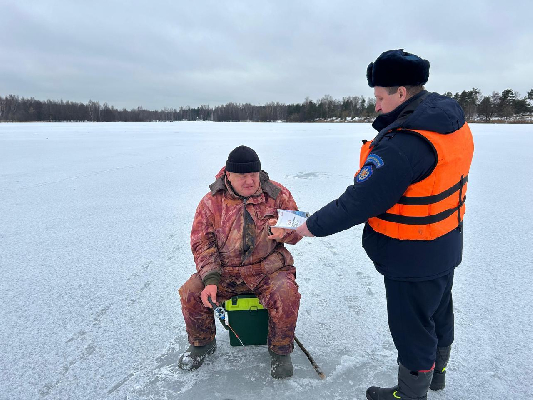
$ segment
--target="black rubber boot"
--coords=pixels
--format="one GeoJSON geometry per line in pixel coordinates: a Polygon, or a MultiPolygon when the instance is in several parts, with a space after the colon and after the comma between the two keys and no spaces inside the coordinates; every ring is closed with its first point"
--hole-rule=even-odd
{"type": "Polygon", "coordinates": [[[293,366],[290,354],[284,355],[280,355],[273,352],[269,348],[269,353],[271,357],[271,376],[276,379],[282,379],[291,377],[293,374],[293,366]]]}
{"type": "Polygon", "coordinates": [[[450,356],[451,349],[451,345],[447,347],[439,347],[437,348],[435,364],[435,369],[430,387],[431,390],[441,390],[445,388],[445,377],[447,364],[449,360],[450,356]]]}
{"type": "Polygon", "coordinates": [[[366,396],[368,400],[395,400],[399,399],[410,400],[427,400],[427,393],[433,374],[433,370],[426,372],[411,372],[400,363],[398,373],[398,385],[391,388],[387,388],[371,387],[367,389],[366,396]]]}
{"type": "Polygon", "coordinates": [[[204,346],[196,346],[190,345],[188,349],[180,356],[178,365],[180,369],[192,371],[198,369],[202,365],[204,361],[207,356],[214,353],[216,349],[216,338],[213,341],[204,346]]]}

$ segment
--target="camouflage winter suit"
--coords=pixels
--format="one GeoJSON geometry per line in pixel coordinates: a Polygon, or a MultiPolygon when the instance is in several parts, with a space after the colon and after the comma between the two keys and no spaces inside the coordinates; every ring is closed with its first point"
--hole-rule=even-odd
{"type": "MultiPolygon", "coordinates": [[[[253,292],[257,295],[261,303],[269,312],[268,347],[277,354],[289,354],[292,350],[300,299],[295,277],[295,269],[292,256],[282,243],[268,239],[268,220],[277,218],[277,209],[298,209],[290,191],[277,182],[270,181],[265,171],[260,172],[260,189],[253,195],[246,199],[237,195],[225,179],[225,167],[216,176],[216,181],[209,186],[211,190],[201,201],[196,211],[191,234],[191,245],[197,271],[179,290],[184,318],[190,344],[201,347],[215,338],[215,324],[212,310],[202,304],[200,294],[206,284],[218,284],[217,300],[219,304],[237,294],[253,292]]],[[[282,238],[284,243],[296,244],[302,237],[292,231],[282,238]]]]}

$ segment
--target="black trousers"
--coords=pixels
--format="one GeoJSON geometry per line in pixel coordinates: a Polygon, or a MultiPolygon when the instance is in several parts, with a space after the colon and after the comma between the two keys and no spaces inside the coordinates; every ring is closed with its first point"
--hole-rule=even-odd
{"type": "Polygon", "coordinates": [[[437,347],[446,347],[452,344],[454,337],[454,322],[452,292],[453,280],[453,271],[449,274],[433,280],[415,282],[409,281],[400,281],[384,278],[387,299],[388,323],[392,337],[398,352],[398,361],[411,371],[430,370],[435,360],[437,347]]]}

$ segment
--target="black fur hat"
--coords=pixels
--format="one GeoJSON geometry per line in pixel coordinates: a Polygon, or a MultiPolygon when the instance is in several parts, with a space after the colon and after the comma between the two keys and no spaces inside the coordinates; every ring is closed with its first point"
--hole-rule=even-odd
{"type": "Polygon", "coordinates": [[[423,59],[413,54],[403,51],[402,48],[397,50],[390,50],[383,53],[373,62],[368,65],[367,72],[367,79],[370,87],[380,86],[383,87],[404,86],[408,85],[415,86],[423,85],[428,81],[430,64],[429,61],[423,59]]]}
{"type": "Polygon", "coordinates": [[[257,154],[254,150],[246,146],[242,145],[237,147],[231,151],[226,162],[226,171],[231,172],[238,173],[242,173],[261,172],[261,164],[259,158],[257,154]]]}

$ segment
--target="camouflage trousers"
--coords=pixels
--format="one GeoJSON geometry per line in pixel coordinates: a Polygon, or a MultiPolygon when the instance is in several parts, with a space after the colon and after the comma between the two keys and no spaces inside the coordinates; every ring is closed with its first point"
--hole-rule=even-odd
{"type": "MultiPolygon", "coordinates": [[[[267,342],[270,350],[278,354],[288,354],[292,352],[294,336],[300,301],[300,296],[295,278],[295,267],[288,266],[267,275],[263,275],[258,279],[250,279],[246,274],[246,267],[225,267],[218,285],[217,294],[217,303],[219,304],[235,295],[249,293],[254,293],[264,307],[268,310],[269,316],[268,337],[267,342]]],[[[196,272],[179,290],[189,343],[198,346],[202,346],[215,339],[216,327],[212,308],[206,308],[201,301],[200,295],[205,286],[196,272]]]]}

